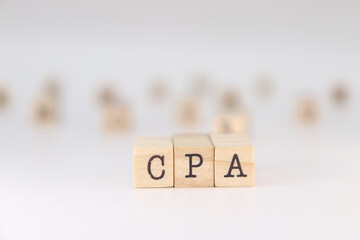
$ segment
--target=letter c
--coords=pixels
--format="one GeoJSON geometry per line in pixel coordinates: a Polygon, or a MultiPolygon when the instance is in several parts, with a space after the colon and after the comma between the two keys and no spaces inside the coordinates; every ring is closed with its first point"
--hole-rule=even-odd
{"type": "Polygon", "coordinates": [[[152,179],[157,180],[161,179],[163,178],[165,174],[165,170],[163,168],[161,175],[158,177],[156,177],[152,174],[151,169],[151,164],[154,159],[159,158],[161,161],[161,165],[164,166],[164,156],[156,155],[155,155],[151,157],[148,162],[147,168],[148,172],[152,179]]]}

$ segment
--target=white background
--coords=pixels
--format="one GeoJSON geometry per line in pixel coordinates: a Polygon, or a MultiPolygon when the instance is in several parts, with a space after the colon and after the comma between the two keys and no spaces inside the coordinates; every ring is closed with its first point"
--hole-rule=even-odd
{"type": "MultiPolygon", "coordinates": [[[[360,166],[359,111],[360,67],[360,3],[356,1],[85,1],[39,1],[0,0],[0,83],[7,86],[11,95],[10,106],[0,113],[0,239],[119,239],[132,238],[169,239],[200,238],[359,239],[360,211],[360,166]],[[176,104],[189,88],[188,78],[193,74],[204,71],[210,74],[218,90],[231,86],[237,89],[251,116],[251,138],[255,147],[256,179],[254,188],[141,189],[133,189],[132,153],[135,137],[141,135],[169,136],[175,132],[185,131],[175,123],[176,104]],[[132,130],[128,133],[108,135],[102,131],[101,112],[95,98],[96,91],[103,80],[114,81],[132,107],[134,120],[132,130]],[[40,91],[45,74],[56,72],[62,77],[63,88],[60,123],[51,129],[36,128],[30,120],[31,104],[40,91]],[[320,107],[320,119],[315,126],[298,126],[294,118],[296,98],[304,93],[314,95],[320,107]],[[152,76],[159,74],[167,78],[170,88],[164,104],[150,104],[146,90],[152,76]],[[260,72],[270,73],[274,77],[275,89],[273,96],[266,102],[256,99],[252,79],[260,72]],[[343,79],[350,89],[350,101],[341,109],[335,108],[329,98],[330,88],[338,79],[343,79]]],[[[210,132],[212,115],[218,112],[216,98],[208,96],[203,102],[204,114],[202,123],[198,128],[184,130],[210,132]]]]}

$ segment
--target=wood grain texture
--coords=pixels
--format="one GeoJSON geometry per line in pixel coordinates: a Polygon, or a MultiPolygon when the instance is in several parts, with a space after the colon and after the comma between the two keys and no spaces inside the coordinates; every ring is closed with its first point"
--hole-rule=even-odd
{"type": "Polygon", "coordinates": [[[214,187],[214,148],[209,136],[205,134],[179,134],[173,136],[174,150],[174,187],[214,187]],[[194,154],[191,161],[190,160],[190,156],[187,154],[194,154]],[[201,156],[202,160],[202,164],[200,165],[201,160],[199,156],[201,156]],[[195,165],[190,169],[190,164],[195,165]]]}
{"type": "Polygon", "coordinates": [[[249,129],[248,122],[248,115],[244,112],[239,112],[235,113],[229,113],[219,114],[214,117],[213,124],[213,132],[216,133],[248,133],[249,129]]]}
{"type": "Polygon", "coordinates": [[[149,137],[145,138],[140,136],[136,141],[134,149],[134,183],[135,187],[149,188],[154,187],[173,187],[173,144],[171,138],[149,137]],[[149,172],[149,161],[151,161],[150,169],[151,175],[149,172]],[[156,178],[158,178],[163,175],[160,179],[157,179],[152,178],[151,174],[156,178]],[[160,158],[159,157],[163,158],[163,163],[160,158]],[[160,156],[158,157],[153,157],[155,156],[160,156]]]}
{"type": "Polygon", "coordinates": [[[254,148],[247,136],[243,134],[227,134],[215,133],[210,135],[210,136],[215,148],[215,186],[221,187],[230,186],[254,186],[254,169],[255,165],[254,160],[254,148]],[[243,175],[239,168],[234,168],[231,171],[229,177],[229,170],[232,166],[232,162],[234,161],[233,166],[236,167],[240,166],[235,162],[237,157],[239,161],[243,175]]]}

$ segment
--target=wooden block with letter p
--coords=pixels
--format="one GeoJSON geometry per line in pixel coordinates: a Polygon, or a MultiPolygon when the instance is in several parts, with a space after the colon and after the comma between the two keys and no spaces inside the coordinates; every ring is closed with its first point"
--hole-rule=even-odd
{"type": "Polygon", "coordinates": [[[173,136],[174,150],[174,187],[214,187],[214,148],[209,136],[205,134],[178,134],[173,136]]]}
{"type": "Polygon", "coordinates": [[[134,183],[135,187],[141,187],[145,188],[156,187],[173,187],[173,144],[171,138],[137,138],[136,141],[134,151],[134,183]]]}
{"type": "Polygon", "coordinates": [[[215,149],[215,186],[223,187],[228,186],[254,186],[254,150],[253,146],[248,138],[243,134],[227,134],[215,133],[211,135],[211,139],[214,145],[215,149]]]}

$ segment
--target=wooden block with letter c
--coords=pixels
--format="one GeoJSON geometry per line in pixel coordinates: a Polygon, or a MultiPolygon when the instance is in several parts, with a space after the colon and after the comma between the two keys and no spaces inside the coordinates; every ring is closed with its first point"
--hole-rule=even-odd
{"type": "Polygon", "coordinates": [[[147,138],[141,137],[143,138],[137,138],[134,149],[134,183],[135,187],[147,188],[156,187],[173,187],[173,144],[171,138],[161,138],[157,137],[147,138]]]}

